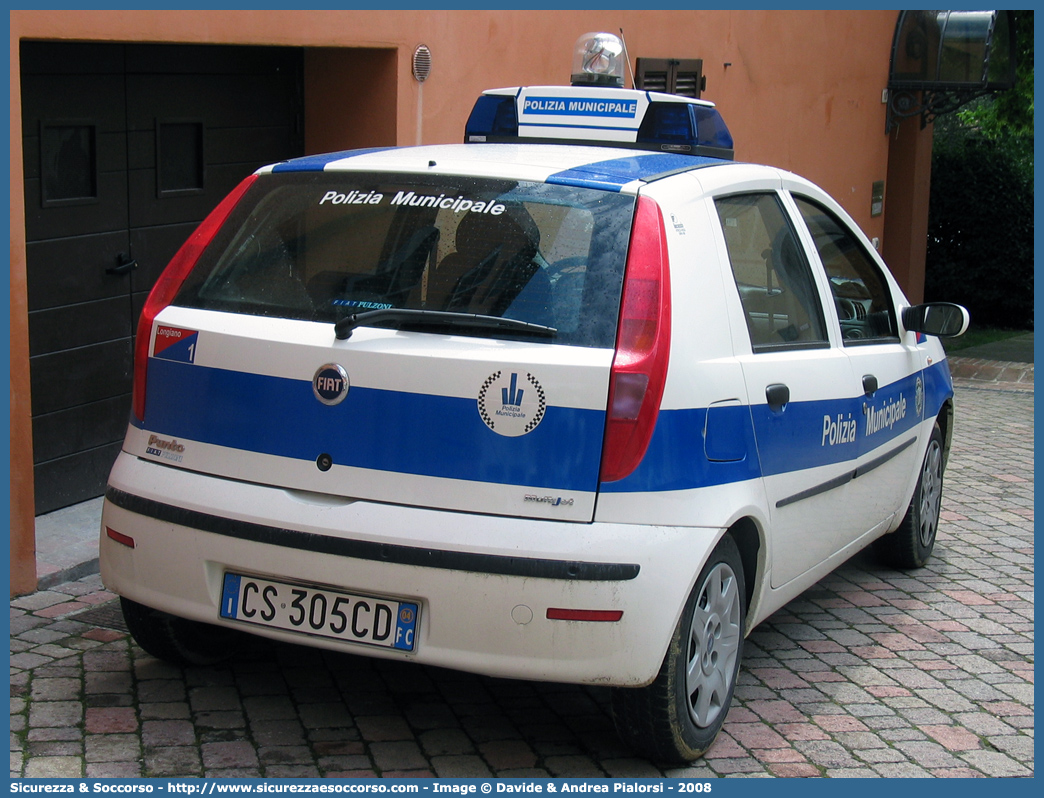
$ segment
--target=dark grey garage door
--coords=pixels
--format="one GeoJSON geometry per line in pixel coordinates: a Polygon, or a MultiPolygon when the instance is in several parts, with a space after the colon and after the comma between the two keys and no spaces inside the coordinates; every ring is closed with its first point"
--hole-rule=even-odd
{"type": "Polygon", "coordinates": [[[28,295],[36,509],[39,514],[100,495],[125,431],[130,404],[135,324],[147,293],[172,255],[193,229],[238,181],[262,164],[302,154],[302,50],[289,48],[25,42],[21,45],[28,295]]]}

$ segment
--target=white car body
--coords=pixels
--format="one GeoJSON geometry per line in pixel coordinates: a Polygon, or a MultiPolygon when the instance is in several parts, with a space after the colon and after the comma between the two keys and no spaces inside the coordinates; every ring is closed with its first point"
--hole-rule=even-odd
{"type": "MultiPolygon", "coordinates": [[[[366,151],[301,159],[260,170],[254,187],[286,179],[350,181],[359,175],[501,178],[545,187],[565,184],[641,201],[662,214],[669,279],[669,359],[653,432],[638,465],[620,479],[600,479],[614,346],[576,346],[541,340],[361,325],[337,338],[329,321],[236,312],[174,301],[144,327],[148,374],[142,416],[133,419],[109,483],[102,519],[101,566],[104,583],[120,596],[172,616],[333,650],[411,661],[502,677],[620,686],[651,684],[708,558],[727,533],[739,543],[748,596],[744,634],[873,540],[898,528],[910,503],[937,422],[948,445],[954,392],[939,339],[902,328],[907,300],[870,243],[839,205],[813,184],[779,169],[694,156],[572,144],[484,143],[366,151]],[[733,198],[754,197],[782,210],[809,267],[824,334],[814,345],[758,347],[748,325],[765,324],[769,334],[796,335],[771,311],[750,314],[730,263],[730,237],[745,224],[726,204],[733,198]],[[838,298],[798,203],[811,203],[839,222],[880,278],[893,333],[853,343],[851,305],[838,298]],[[258,623],[277,609],[261,601],[266,585],[301,586],[299,628],[258,623]],[[405,643],[396,648],[376,611],[378,599],[409,621],[395,632],[405,643]],[[350,622],[356,636],[337,636],[350,622]]],[[[389,201],[322,184],[309,208],[389,201]]],[[[443,214],[456,213],[463,196],[431,195],[443,214]]],[[[772,286],[761,297],[768,302],[796,292],[772,286]]]]}

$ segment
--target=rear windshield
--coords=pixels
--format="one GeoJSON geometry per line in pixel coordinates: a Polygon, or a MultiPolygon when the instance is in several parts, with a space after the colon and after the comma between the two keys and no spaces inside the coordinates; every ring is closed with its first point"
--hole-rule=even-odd
{"type": "Polygon", "coordinates": [[[256,181],[207,250],[174,302],[179,305],[257,315],[334,322],[354,313],[392,308],[497,316],[554,328],[557,333],[539,340],[592,347],[613,347],[634,197],[615,193],[549,184],[479,178],[351,173],[285,173],[263,176],[256,181]]]}

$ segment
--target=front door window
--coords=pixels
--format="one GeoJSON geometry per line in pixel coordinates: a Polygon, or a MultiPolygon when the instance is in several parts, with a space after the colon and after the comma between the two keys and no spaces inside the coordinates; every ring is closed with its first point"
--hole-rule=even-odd
{"type": "Polygon", "coordinates": [[[795,195],[794,199],[813,239],[829,281],[840,323],[843,342],[847,346],[868,342],[897,341],[898,335],[892,300],[883,277],[863,247],[835,216],[810,200],[795,195]]]}

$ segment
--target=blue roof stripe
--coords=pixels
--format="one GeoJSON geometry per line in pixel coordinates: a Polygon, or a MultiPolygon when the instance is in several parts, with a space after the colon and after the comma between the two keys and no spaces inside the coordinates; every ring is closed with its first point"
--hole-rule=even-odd
{"type": "Polygon", "coordinates": [[[273,168],[273,172],[296,172],[323,171],[329,163],[357,156],[394,149],[394,147],[377,147],[314,155],[294,159],[276,164],[273,168]]]}
{"type": "Polygon", "coordinates": [[[582,165],[551,175],[545,182],[556,184],[599,189],[618,192],[626,184],[635,180],[649,179],[665,173],[681,171],[707,165],[727,163],[718,159],[696,156],[653,152],[624,157],[582,165]]]}

